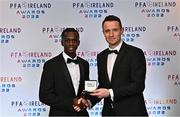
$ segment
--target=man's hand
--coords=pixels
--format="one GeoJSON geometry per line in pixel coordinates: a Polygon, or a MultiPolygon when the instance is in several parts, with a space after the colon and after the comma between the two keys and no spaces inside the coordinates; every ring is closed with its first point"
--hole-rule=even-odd
{"type": "Polygon", "coordinates": [[[97,96],[99,98],[105,98],[110,96],[110,93],[108,89],[104,88],[100,88],[95,90],[91,93],[90,94],[90,95],[95,96],[97,96]]]}
{"type": "Polygon", "coordinates": [[[75,98],[74,101],[73,108],[76,109],[74,110],[78,112],[87,108],[90,108],[91,106],[91,102],[90,101],[85,99],[81,97],[82,98],[75,98]]]}

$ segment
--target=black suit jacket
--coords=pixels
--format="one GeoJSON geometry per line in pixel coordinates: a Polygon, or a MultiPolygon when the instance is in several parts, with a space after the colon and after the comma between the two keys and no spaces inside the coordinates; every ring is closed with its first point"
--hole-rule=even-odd
{"type": "Polygon", "coordinates": [[[73,106],[73,100],[76,96],[80,96],[80,95],[84,88],[84,82],[85,80],[89,80],[89,66],[88,62],[79,57],[78,56],[80,71],[80,83],[78,91],[78,95],[75,94],[75,92],[71,78],[71,77],[64,59],[61,52],[61,54],[47,61],[44,65],[42,74],[41,79],[39,91],[39,97],[40,101],[50,106],[50,110],[49,115],[52,116],[71,116],[80,115],[87,116],[88,114],[89,113],[85,110],[78,113],[74,111],[73,106]]]}
{"type": "Polygon", "coordinates": [[[98,75],[99,87],[111,89],[113,89],[114,95],[114,101],[113,101],[109,98],[105,98],[104,101],[104,105],[102,113],[102,115],[117,115],[122,116],[120,115],[137,116],[145,116],[147,115],[147,111],[145,105],[143,94],[143,91],[145,87],[145,83],[146,65],[145,58],[142,50],[138,48],[128,45],[127,44],[123,42],[123,43],[120,50],[115,62],[112,74],[111,83],[109,80],[107,70],[107,65],[108,49],[106,49],[99,54],[98,53],[97,59],[98,71],[98,75]]]}

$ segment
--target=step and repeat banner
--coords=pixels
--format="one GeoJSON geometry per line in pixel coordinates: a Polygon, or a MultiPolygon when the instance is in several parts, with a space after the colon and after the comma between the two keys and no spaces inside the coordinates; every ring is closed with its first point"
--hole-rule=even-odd
{"type": "MultiPolygon", "coordinates": [[[[49,108],[48,106],[40,102],[38,96],[40,79],[42,71],[43,65],[47,60],[59,54],[63,49],[60,42],[61,40],[61,32],[67,27],[74,27],[80,32],[80,46],[78,49],[77,55],[82,57],[88,61],[90,65],[90,78],[97,80],[97,64],[96,58],[97,54],[105,48],[107,48],[107,44],[103,36],[101,24],[105,16],[112,14],[120,17],[125,31],[122,38],[125,42],[143,49],[146,59],[147,64],[146,87],[144,93],[146,106],[150,116],[180,116],[180,92],[180,35],[180,0],[0,0],[0,116],[15,116],[19,117],[26,116],[39,116],[41,117],[48,116],[49,108]]],[[[103,103],[102,101],[89,111],[89,115],[93,117],[100,117],[103,103]]]]}

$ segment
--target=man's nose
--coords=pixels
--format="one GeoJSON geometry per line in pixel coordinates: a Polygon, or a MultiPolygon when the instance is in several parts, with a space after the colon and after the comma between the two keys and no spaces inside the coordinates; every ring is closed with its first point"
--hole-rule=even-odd
{"type": "Polygon", "coordinates": [[[69,45],[74,45],[75,43],[75,41],[73,40],[69,40],[68,44],[69,42],[69,45]]]}
{"type": "Polygon", "coordinates": [[[110,36],[113,36],[114,35],[113,31],[110,31],[110,36]]]}

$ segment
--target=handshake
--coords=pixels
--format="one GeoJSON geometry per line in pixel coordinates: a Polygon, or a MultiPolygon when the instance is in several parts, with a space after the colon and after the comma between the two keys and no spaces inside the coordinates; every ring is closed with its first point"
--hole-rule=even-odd
{"type": "Polygon", "coordinates": [[[74,110],[78,112],[83,110],[87,108],[90,108],[91,107],[91,103],[90,100],[87,99],[88,94],[87,93],[83,91],[80,97],[78,97],[74,98],[73,103],[73,108],[76,109],[74,110]]]}
{"type": "Polygon", "coordinates": [[[110,92],[109,89],[104,88],[100,88],[98,89],[97,89],[93,91],[90,93],[86,92],[88,93],[85,93],[85,95],[81,95],[81,97],[77,98],[74,99],[74,106],[73,104],[74,109],[78,112],[82,110],[88,108],[86,107],[90,108],[92,105],[90,101],[91,100],[87,100],[89,99],[85,97],[90,96],[94,96],[101,99],[104,98],[106,98],[110,96],[110,92]]]}
{"type": "Polygon", "coordinates": [[[82,92],[80,97],[76,97],[73,101],[73,108],[76,109],[74,110],[78,112],[87,108],[90,108],[92,105],[89,99],[91,95],[92,96],[94,96],[90,94],[94,92],[93,91],[97,88],[97,81],[95,80],[86,80],[85,83],[84,87],[85,85],[85,90],[83,91],[82,92]]]}

